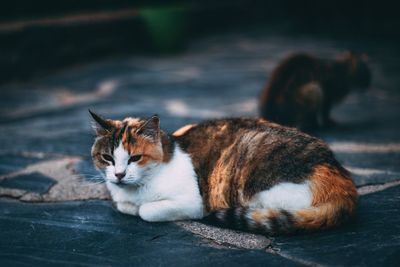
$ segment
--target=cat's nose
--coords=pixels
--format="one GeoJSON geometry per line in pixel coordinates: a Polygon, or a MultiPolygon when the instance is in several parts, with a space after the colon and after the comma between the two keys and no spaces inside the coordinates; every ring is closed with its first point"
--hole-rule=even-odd
{"type": "Polygon", "coordinates": [[[123,172],[119,173],[115,173],[115,175],[119,181],[123,179],[125,177],[126,173],[127,172],[123,172]]]}

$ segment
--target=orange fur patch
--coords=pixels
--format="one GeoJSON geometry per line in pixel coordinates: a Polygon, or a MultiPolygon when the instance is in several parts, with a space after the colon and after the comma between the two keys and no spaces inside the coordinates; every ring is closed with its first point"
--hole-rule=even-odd
{"type": "Polygon", "coordinates": [[[310,179],[311,181],[311,188],[313,196],[312,207],[308,209],[299,210],[296,214],[297,219],[296,221],[297,227],[304,229],[318,229],[331,227],[339,224],[348,217],[352,216],[355,210],[357,199],[357,192],[352,180],[347,173],[344,173],[329,165],[324,164],[316,167],[310,179]]]}
{"type": "Polygon", "coordinates": [[[230,176],[229,166],[231,165],[224,164],[223,159],[220,159],[216,164],[209,178],[208,183],[208,197],[209,195],[207,206],[209,210],[215,210],[227,208],[230,206],[229,203],[230,181],[231,175],[230,176]]]}
{"type": "MultiPolygon", "coordinates": [[[[216,210],[239,205],[244,206],[252,195],[244,195],[244,190],[246,182],[249,176],[250,170],[249,166],[245,165],[238,168],[238,161],[239,157],[246,161],[251,162],[255,157],[256,146],[263,137],[263,134],[256,132],[250,132],[243,135],[240,135],[237,141],[223,151],[215,165],[208,179],[208,197],[206,205],[209,210],[216,210]]],[[[227,127],[223,126],[219,132],[225,131],[227,127]]]]}
{"type": "Polygon", "coordinates": [[[173,136],[177,137],[180,136],[184,135],[185,133],[197,125],[195,124],[190,124],[186,125],[180,128],[173,133],[173,136]]]}
{"type": "Polygon", "coordinates": [[[274,223],[272,222],[275,222],[275,224],[280,221],[283,223],[289,224],[285,227],[286,226],[280,228],[279,230],[275,229],[275,231],[289,232],[291,231],[291,227],[290,222],[286,221],[285,220],[284,218],[280,218],[281,212],[280,210],[272,209],[255,209],[255,210],[251,212],[251,217],[252,223],[249,224],[250,228],[255,229],[271,231],[268,233],[273,233],[273,231],[271,227],[273,227],[274,223]]]}
{"type": "Polygon", "coordinates": [[[136,134],[136,130],[141,126],[143,122],[138,121],[140,120],[128,118],[123,121],[127,123],[127,127],[125,131],[122,136],[122,141],[124,149],[131,155],[142,155],[142,157],[138,163],[141,167],[145,165],[151,161],[163,161],[163,153],[161,144],[154,143],[142,136],[136,134]],[[133,142],[129,142],[130,139],[135,141],[133,142]]]}
{"type": "MultiPolygon", "coordinates": [[[[246,164],[240,165],[244,162],[253,162],[258,159],[257,149],[259,145],[265,137],[264,133],[257,131],[250,131],[243,133],[237,133],[236,138],[232,140],[231,144],[223,150],[215,164],[208,178],[207,193],[205,199],[204,197],[207,210],[214,210],[237,206],[245,206],[253,194],[245,194],[245,187],[252,169],[252,164],[246,164]]],[[[213,138],[217,139],[227,131],[229,127],[228,125],[220,125],[215,132],[213,138]]]]}
{"type": "Polygon", "coordinates": [[[259,223],[260,223],[263,217],[264,213],[261,211],[263,210],[257,209],[253,212],[252,211],[251,217],[254,222],[258,224],[259,223]]]}
{"type": "Polygon", "coordinates": [[[278,210],[268,209],[257,209],[252,212],[251,216],[254,222],[259,225],[266,221],[270,221],[272,218],[277,217],[279,216],[279,212],[278,210]]]}

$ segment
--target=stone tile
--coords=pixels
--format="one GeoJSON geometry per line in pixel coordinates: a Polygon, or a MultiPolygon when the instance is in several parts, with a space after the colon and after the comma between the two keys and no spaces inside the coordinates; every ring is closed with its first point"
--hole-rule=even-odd
{"type": "Polygon", "coordinates": [[[381,184],[393,181],[400,180],[400,165],[397,163],[400,162],[400,153],[362,153],[336,153],[336,156],[339,161],[352,172],[354,181],[357,186],[361,186],[371,184],[381,184]]]}
{"type": "Polygon", "coordinates": [[[0,180],[0,187],[11,188],[16,189],[20,189],[32,192],[40,193],[42,194],[47,192],[56,182],[56,181],[38,172],[26,174],[21,175],[11,178],[0,180]]]}
{"type": "Polygon", "coordinates": [[[351,224],[335,230],[317,233],[286,237],[277,237],[275,240],[276,246],[280,248],[280,253],[289,257],[297,258],[311,263],[328,266],[398,266],[400,259],[400,186],[376,193],[360,197],[358,215],[356,221],[351,224]]]}
{"type": "Polygon", "coordinates": [[[225,266],[300,266],[295,263],[282,257],[270,254],[260,250],[245,250],[218,248],[212,247],[195,236],[172,223],[147,223],[135,217],[123,215],[112,209],[109,202],[100,201],[78,202],[70,202],[59,204],[30,204],[1,201],[0,206],[0,228],[8,230],[0,232],[0,264],[5,266],[10,265],[35,265],[46,266],[58,264],[66,265],[115,266],[202,266],[206,265],[225,266]]]}
{"type": "Polygon", "coordinates": [[[31,164],[39,162],[39,161],[43,159],[29,157],[25,157],[20,155],[10,154],[2,154],[4,155],[0,155],[0,176],[3,175],[22,169],[28,165],[31,164]]]}

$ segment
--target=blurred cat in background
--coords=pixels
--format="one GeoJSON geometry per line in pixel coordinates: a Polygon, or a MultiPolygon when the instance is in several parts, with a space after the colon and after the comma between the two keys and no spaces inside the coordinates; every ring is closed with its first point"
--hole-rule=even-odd
{"type": "Polygon", "coordinates": [[[329,127],[336,124],[330,117],[330,112],[333,106],[338,103],[354,89],[359,89],[361,92],[369,87],[371,79],[371,73],[368,64],[368,57],[364,54],[359,55],[349,51],[338,55],[336,59],[332,60],[321,59],[307,54],[301,53],[294,54],[286,58],[276,67],[261,94],[260,101],[260,114],[262,118],[284,125],[295,127],[305,131],[313,130],[319,127],[329,127]]]}

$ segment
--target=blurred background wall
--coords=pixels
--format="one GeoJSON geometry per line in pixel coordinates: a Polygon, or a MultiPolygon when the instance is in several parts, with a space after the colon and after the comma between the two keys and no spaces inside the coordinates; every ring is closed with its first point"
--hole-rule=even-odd
{"type": "Polygon", "coordinates": [[[276,30],[289,34],[315,35],[339,38],[351,35],[352,38],[361,38],[377,40],[388,39],[398,43],[400,36],[400,16],[396,6],[390,1],[335,0],[337,1],[257,0],[212,1],[208,0],[174,1],[81,0],[15,0],[0,2],[0,83],[25,80],[51,72],[65,67],[112,56],[123,56],[128,54],[149,53],[165,54],[183,52],[186,43],[206,34],[258,28],[265,31],[276,30]]]}

